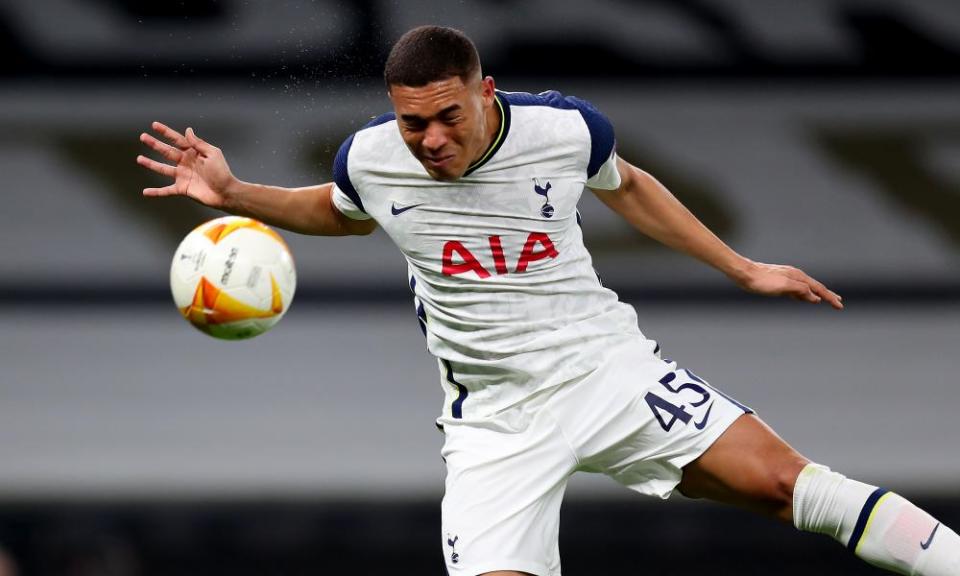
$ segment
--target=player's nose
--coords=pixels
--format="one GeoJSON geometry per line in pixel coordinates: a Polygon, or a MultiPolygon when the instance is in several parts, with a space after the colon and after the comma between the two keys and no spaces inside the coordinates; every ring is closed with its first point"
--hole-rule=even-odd
{"type": "Polygon", "coordinates": [[[440,123],[432,123],[427,126],[422,143],[424,147],[431,151],[437,151],[443,148],[448,141],[444,128],[440,123]]]}

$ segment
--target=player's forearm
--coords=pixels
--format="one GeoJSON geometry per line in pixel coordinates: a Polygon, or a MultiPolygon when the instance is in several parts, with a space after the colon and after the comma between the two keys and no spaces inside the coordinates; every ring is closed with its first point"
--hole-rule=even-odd
{"type": "Polygon", "coordinates": [[[624,162],[627,175],[620,189],[600,198],[642,233],[672,248],[692,256],[717,269],[738,282],[746,276],[753,263],[730,248],[692,214],[672,193],[651,175],[624,162]]]}
{"type": "Polygon", "coordinates": [[[228,199],[224,208],[231,213],[252,217],[272,225],[303,234],[333,236],[371,233],[375,227],[374,221],[354,221],[344,217],[332,204],[332,183],[298,188],[288,188],[243,182],[238,180],[230,186],[225,195],[228,199]]]}

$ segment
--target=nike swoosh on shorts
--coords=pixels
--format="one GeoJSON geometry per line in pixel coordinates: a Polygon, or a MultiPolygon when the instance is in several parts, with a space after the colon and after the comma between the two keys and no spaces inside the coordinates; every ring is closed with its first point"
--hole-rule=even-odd
{"type": "Polygon", "coordinates": [[[711,412],[712,408],[714,404],[712,401],[703,417],[699,422],[695,422],[694,424],[696,428],[701,430],[705,427],[711,412]]]}

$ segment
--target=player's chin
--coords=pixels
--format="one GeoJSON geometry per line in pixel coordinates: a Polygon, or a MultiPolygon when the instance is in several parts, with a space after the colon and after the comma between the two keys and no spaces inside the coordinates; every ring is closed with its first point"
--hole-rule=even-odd
{"type": "Polygon", "coordinates": [[[435,180],[440,181],[454,181],[462,177],[465,171],[466,170],[458,170],[445,166],[441,168],[433,167],[425,163],[424,166],[429,175],[435,180]]]}

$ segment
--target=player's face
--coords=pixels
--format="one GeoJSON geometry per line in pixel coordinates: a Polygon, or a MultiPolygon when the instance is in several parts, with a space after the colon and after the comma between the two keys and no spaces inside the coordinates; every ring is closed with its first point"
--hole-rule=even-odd
{"type": "Polygon", "coordinates": [[[391,86],[389,94],[394,106],[401,135],[408,147],[433,179],[446,181],[460,178],[472,163],[484,154],[489,145],[499,121],[499,115],[494,106],[495,93],[493,79],[489,76],[481,79],[479,73],[464,83],[461,78],[455,77],[433,82],[421,87],[398,85],[391,86]]]}

